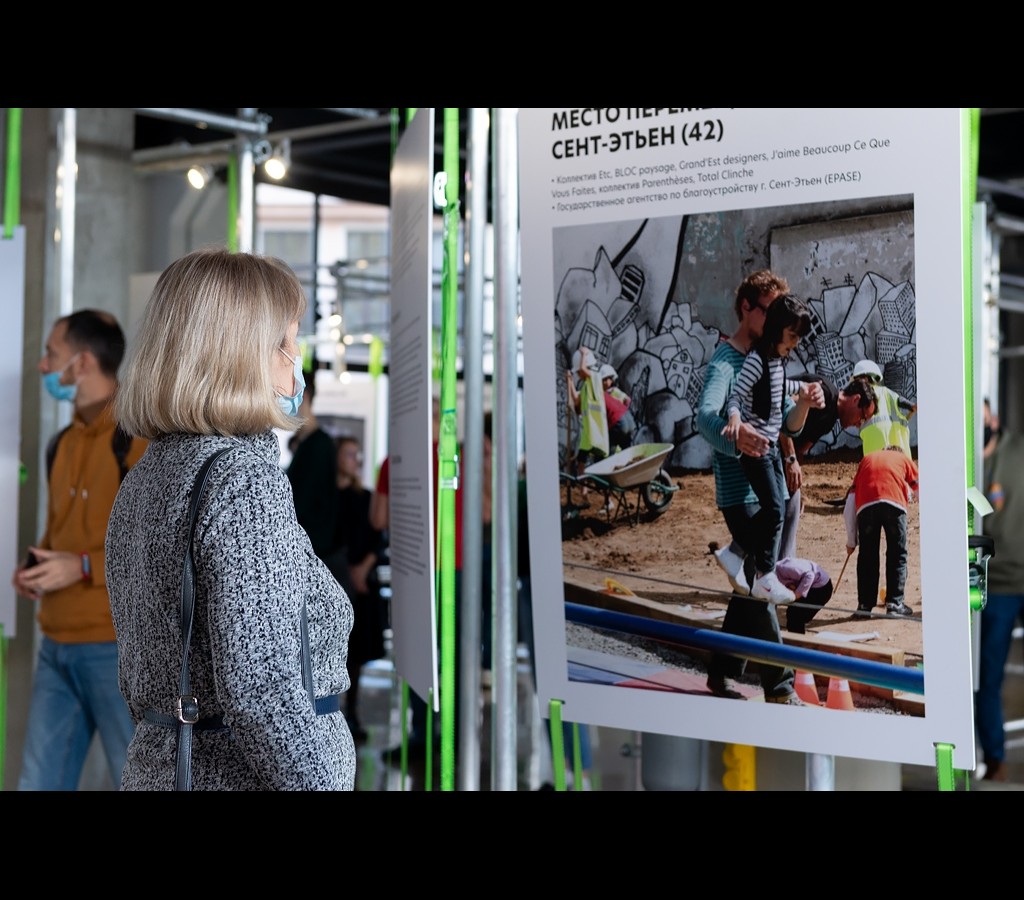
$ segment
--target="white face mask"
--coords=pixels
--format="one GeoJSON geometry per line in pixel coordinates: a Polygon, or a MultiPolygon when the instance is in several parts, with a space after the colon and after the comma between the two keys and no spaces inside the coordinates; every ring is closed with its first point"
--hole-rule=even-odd
{"type": "Polygon", "coordinates": [[[297,416],[301,405],[305,386],[302,365],[302,357],[300,353],[292,357],[279,347],[280,352],[293,363],[293,377],[295,388],[295,392],[292,396],[278,395],[277,400],[283,412],[289,416],[297,416]]]}

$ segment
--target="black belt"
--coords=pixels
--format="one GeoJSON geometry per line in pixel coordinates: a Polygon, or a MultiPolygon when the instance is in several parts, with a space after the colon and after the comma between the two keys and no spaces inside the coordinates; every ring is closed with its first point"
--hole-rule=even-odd
{"type": "MultiPolygon", "coordinates": [[[[340,712],[341,708],[341,694],[334,694],[314,699],[314,709],[317,716],[327,715],[340,712]]],[[[144,719],[151,724],[166,728],[177,728],[181,722],[176,716],[162,713],[152,709],[145,709],[144,714],[144,719]]],[[[201,731],[226,731],[230,728],[225,722],[222,715],[199,718],[196,722],[192,723],[192,727],[201,731]]]]}

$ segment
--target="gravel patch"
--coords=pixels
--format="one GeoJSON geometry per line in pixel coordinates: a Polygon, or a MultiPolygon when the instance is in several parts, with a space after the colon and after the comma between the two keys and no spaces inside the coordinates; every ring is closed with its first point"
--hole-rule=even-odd
{"type": "MultiPolygon", "coordinates": [[[[658,665],[695,675],[706,675],[706,667],[701,661],[685,653],[650,638],[597,628],[592,626],[566,622],[566,638],[567,646],[593,651],[653,665],[658,665]]],[[[885,700],[871,695],[857,694],[857,711],[889,715],[905,715],[885,700]]],[[[756,687],[760,684],[756,676],[745,674],[735,680],[744,684],[756,687]]],[[[828,697],[824,689],[819,689],[819,697],[823,704],[828,697]]]]}

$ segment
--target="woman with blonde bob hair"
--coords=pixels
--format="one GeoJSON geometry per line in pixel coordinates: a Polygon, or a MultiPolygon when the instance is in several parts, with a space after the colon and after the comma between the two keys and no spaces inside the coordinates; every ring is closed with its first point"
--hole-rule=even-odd
{"type": "Polygon", "coordinates": [[[295,430],[304,384],[296,335],[307,302],[300,282],[283,261],[258,255],[203,248],[174,261],[159,277],[141,324],[115,403],[115,416],[125,430],[151,440],[145,455],[124,479],[108,523],[105,574],[118,641],[120,686],[137,725],[121,780],[123,790],[175,790],[177,742],[191,743],[191,790],[353,790],[356,756],[339,696],[350,687],[346,664],[353,615],[350,599],[313,550],[296,517],[289,482],[280,465],[280,445],[273,428],[295,430]],[[190,504],[197,473],[211,455],[226,449],[210,469],[198,507],[191,548],[188,543],[190,504]],[[182,626],[182,568],[190,551],[195,583],[192,628],[182,626]],[[198,702],[198,712],[180,718],[183,633],[189,637],[190,696],[198,702]]]}

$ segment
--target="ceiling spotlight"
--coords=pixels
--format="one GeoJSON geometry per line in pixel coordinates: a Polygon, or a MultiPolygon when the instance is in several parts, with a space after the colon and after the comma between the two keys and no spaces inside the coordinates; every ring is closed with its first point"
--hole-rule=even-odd
{"type": "Polygon", "coordinates": [[[191,186],[197,190],[203,190],[213,178],[214,174],[212,167],[203,165],[192,165],[187,172],[187,178],[191,186]]]}
{"type": "Polygon", "coordinates": [[[284,178],[288,171],[291,161],[291,154],[290,139],[285,138],[275,147],[272,154],[264,163],[264,170],[268,177],[278,181],[284,178]]]}

